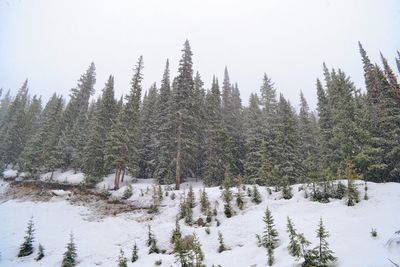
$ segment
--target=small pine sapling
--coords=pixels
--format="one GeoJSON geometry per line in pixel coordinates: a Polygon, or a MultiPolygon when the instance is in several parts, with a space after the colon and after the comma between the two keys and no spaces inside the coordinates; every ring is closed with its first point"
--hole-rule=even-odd
{"type": "Polygon", "coordinates": [[[135,241],[132,251],[132,253],[131,262],[135,262],[139,259],[138,250],[139,250],[135,241]]]}
{"type": "Polygon", "coordinates": [[[285,199],[291,199],[293,195],[292,190],[292,189],[289,184],[288,178],[285,176],[281,179],[283,179],[282,186],[282,197],[285,199]]]}
{"type": "Polygon", "coordinates": [[[207,193],[206,192],[205,188],[202,188],[204,189],[200,191],[200,208],[201,212],[205,215],[207,215],[207,214],[210,209],[210,204],[207,193]]]}
{"type": "Polygon", "coordinates": [[[74,242],[73,234],[71,232],[69,242],[66,247],[67,251],[63,254],[63,258],[61,267],[74,267],[77,263],[76,261],[77,257],[76,246],[74,242]]]}
{"type": "Polygon", "coordinates": [[[288,248],[289,254],[297,258],[297,259],[301,257],[301,248],[298,240],[298,236],[295,229],[294,225],[289,217],[287,217],[287,230],[289,237],[289,244],[288,248]]]}
{"type": "Polygon", "coordinates": [[[133,194],[132,187],[130,184],[128,184],[123,193],[122,199],[127,200],[125,199],[129,199],[132,195],[133,194]]]}
{"type": "Polygon", "coordinates": [[[240,188],[239,188],[237,193],[236,196],[236,203],[237,207],[241,210],[243,210],[244,205],[243,196],[243,195],[240,188]]]}
{"type": "Polygon", "coordinates": [[[161,266],[162,264],[162,259],[158,259],[160,260],[155,261],[154,265],[157,266],[161,266]]]}
{"type": "Polygon", "coordinates": [[[263,234],[261,240],[263,246],[267,249],[268,261],[268,266],[272,266],[274,259],[273,251],[276,247],[278,243],[279,239],[278,238],[278,233],[276,229],[275,230],[274,220],[272,215],[271,212],[268,207],[267,207],[263,220],[265,225],[264,228],[263,234]]]}
{"type": "Polygon", "coordinates": [[[260,204],[262,201],[261,196],[258,189],[256,185],[253,185],[253,188],[251,197],[251,201],[256,204],[260,204]]]}
{"type": "Polygon", "coordinates": [[[189,191],[187,195],[187,202],[190,208],[193,209],[196,205],[196,203],[195,194],[194,194],[192,185],[189,186],[189,191]]]}
{"type": "Polygon", "coordinates": [[[346,163],[346,175],[348,183],[347,194],[347,206],[354,206],[356,202],[357,204],[359,201],[359,193],[354,183],[354,180],[358,178],[358,175],[354,168],[352,163],[349,159],[346,163]]]}
{"type": "Polygon", "coordinates": [[[252,191],[250,187],[248,187],[247,190],[247,196],[250,197],[252,196],[252,191]]]}
{"type": "Polygon", "coordinates": [[[367,180],[365,180],[364,183],[364,200],[368,200],[369,198],[367,192],[368,191],[367,180]]]}
{"type": "Polygon", "coordinates": [[[159,252],[159,248],[157,247],[157,243],[156,238],[155,238],[150,225],[148,225],[148,234],[147,245],[149,248],[149,254],[155,253],[158,254],[159,252]]]}
{"type": "Polygon", "coordinates": [[[43,248],[42,244],[39,244],[38,248],[38,252],[36,257],[35,260],[38,261],[39,261],[45,256],[44,251],[44,246],[43,248]]]}
{"type": "Polygon", "coordinates": [[[372,228],[371,231],[371,236],[374,237],[374,238],[378,236],[378,234],[376,228],[372,228]]]}
{"type": "Polygon", "coordinates": [[[34,230],[35,232],[34,228],[33,217],[31,217],[28,223],[27,229],[26,230],[26,234],[24,238],[24,241],[20,247],[18,255],[18,257],[24,257],[32,254],[33,252],[34,230]]]}
{"type": "Polygon", "coordinates": [[[226,168],[224,175],[223,187],[224,189],[222,195],[224,203],[224,213],[228,219],[229,218],[231,217],[233,212],[232,211],[231,203],[232,199],[232,192],[230,191],[231,181],[230,175],[227,169],[226,168]]]}
{"type": "Polygon", "coordinates": [[[224,243],[223,237],[221,232],[219,230],[218,235],[219,246],[217,251],[219,252],[217,253],[220,253],[226,250],[226,247],[224,243]]]}
{"type": "Polygon", "coordinates": [[[179,222],[179,218],[177,216],[175,223],[175,228],[172,233],[171,238],[171,244],[174,244],[176,240],[181,238],[182,234],[181,234],[179,222]]]}
{"type": "Polygon", "coordinates": [[[127,259],[124,255],[124,253],[122,249],[120,249],[120,253],[118,259],[118,267],[127,267],[127,259]]]}

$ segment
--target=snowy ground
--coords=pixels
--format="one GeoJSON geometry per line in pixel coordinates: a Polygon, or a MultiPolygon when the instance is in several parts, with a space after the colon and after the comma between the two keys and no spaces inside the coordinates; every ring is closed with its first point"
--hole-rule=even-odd
{"type": "MultiPolygon", "coordinates": [[[[196,233],[200,240],[205,257],[205,265],[210,266],[219,264],[224,267],[266,266],[266,250],[257,246],[255,235],[263,232],[263,224],[262,219],[267,206],[271,209],[280,238],[280,245],[275,251],[275,266],[300,266],[287,252],[288,239],[286,228],[286,217],[290,216],[298,231],[303,233],[312,243],[312,247],[316,245],[315,230],[321,216],[331,235],[328,240],[333,251],[338,259],[337,266],[383,267],[395,266],[389,262],[388,258],[400,264],[400,245],[390,248],[385,244],[400,228],[400,184],[393,183],[379,184],[369,183],[369,200],[360,202],[354,207],[347,207],[342,200],[334,200],[326,204],[309,201],[303,197],[303,191],[298,192],[298,186],[293,187],[294,197],[289,200],[280,199],[279,193],[269,196],[265,188],[260,188],[264,201],[257,206],[245,197],[245,208],[242,212],[235,208],[237,214],[229,219],[224,216],[220,188],[206,188],[212,205],[219,201],[218,218],[222,223],[218,228],[213,221],[210,235],[206,234],[204,228],[186,226],[181,220],[181,229],[184,235],[196,233]],[[217,237],[219,230],[222,234],[230,250],[217,254],[218,242],[217,237]],[[372,238],[370,234],[371,228],[377,228],[378,238],[372,238]]],[[[129,262],[127,266],[153,266],[156,260],[162,259],[162,266],[176,266],[174,256],[166,254],[148,254],[148,249],[145,245],[147,234],[147,225],[151,225],[160,248],[170,252],[172,248],[169,241],[179,207],[179,196],[188,189],[188,184],[183,184],[181,192],[175,191],[177,195],[175,201],[165,196],[159,213],[153,216],[143,211],[122,214],[95,221],[86,220],[91,212],[87,207],[70,205],[63,197],[55,197],[49,202],[23,202],[12,200],[0,204],[0,250],[1,254],[0,265],[5,267],[20,266],[60,266],[63,254],[71,232],[74,234],[78,251],[79,267],[100,266],[117,266],[117,259],[120,247],[124,250],[127,257],[131,256],[131,249],[135,241],[139,247],[139,260],[134,263],[129,262]],[[41,262],[34,261],[35,254],[22,259],[16,257],[18,248],[22,241],[28,220],[32,215],[36,226],[35,241],[36,248],[39,242],[44,245],[46,255],[41,262]]],[[[138,180],[133,185],[133,195],[129,200],[138,204],[151,203],[151,181],[138,180]],[[145,194],[148,187],[150,194],[145,194]]],[[[111,187],[113,179],[110,175],[98,188],[111,187]]],[[[202,184],[193,182],[197,201],[202,184]]],[[[194,210],[194,220],[200,216],[199,204],[194,210]]],[[[7,188],[4,183],[0,183],[0,194],[7,188]]],[[[112,195],[117,196],[122,194],[124,187],[112,195]]],[[[126,177],[125,183],[132,182],[132,177],[126,177]]]]}

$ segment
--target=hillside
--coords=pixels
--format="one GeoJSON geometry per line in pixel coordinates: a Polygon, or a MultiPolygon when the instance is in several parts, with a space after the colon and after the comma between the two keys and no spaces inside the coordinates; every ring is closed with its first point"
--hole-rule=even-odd
{"type": "MultiPolygon", "coordinates": [[[[394,266],[389,260],[400,263],[400,245],[387,246],[387,242],[400,228],[400,183],[387,183],[383,184],[369,183],[369,201],[363,200],[354,207],[349,207],[344,204],[344,200],[333,200],[325,204],[311,201],[304,198],[304,191],[299,191],[300,185],[293,186],[294,197],[289,200],[281,199],[280,192],[269,195],[264,187],[258,187],[263,200],[258,206],[251,202],[248,196],[244,196],[245,206],[241,211],[232,203],[236,214],[230,218],[226,218],[223,212],[223,203],[221,197],[221,190],[217,187],[206,188],[212,207],[218,202],[218,213],[217,217],[221,224],[217,227],[215,220],[211,223],[209,236],[204,227],[188,226],[181,219],[180,224],[183,235],[195,233],[199,237],[205,257],[205,266],[220,265],[225,267],[236,266],[267,266],[266,248],[258,247],[255,236],[262,233],[264,225],[262,220],[267,206],[271,210],[279,234],[280,244],[275,250],[275,262],[273,266],[300,266],[288,253],[287,246],[289,241],[286,229],[286,217],[290,216],[297,230],[304,233],[307,239],[312,242],[311,248],[317,245],[316,228],[321,217],[330,235],[328,243],[338,259],[337,266],[394,266]],[[222,233],[228,250],[217,254],[218,242],[218,230],[222,233]],[[378,238],[373,238],[370,232],[372,228],[377,228],[378,238]]],[[[168,196],[163,198],[158,214],[149,214],[146,209],[119,214],[115,216],[99,216],[87,205],[72,205],[62,191],[48,201],[35,201],[12,199],[7,201],[3,199],[0,205],[0,244],[1,258],[0,265],[5,267],[14,266],[28,267],[35,266],[60,266],[65,247],[69,239],[69,234],[73,232],[77,247],[79,266],[116,266],[120,247],[129,260],[134,242],[139,245],[139,260],[134,263],[128,262],[128,266],[154,266],[155,261],[162,259],[162,266],[176,266],[174,256],[168,254],[172,249],[170,242],[171,233],[175,226],[175,218],[179,210],[179,198],[189,189],[189,183],[184,183],[180,191],[169,191],[168,196]],[[19,247],[22,242],[27,223],[33,215],[35,226],[35,251],[33,255],[21,259],[16,257],[19,247]],[[156,236],[158,247],[166,250],[166,254],[149,254],[146,244],[148,224],[156,236]],[[39,241],[45,248],[45,257],[39,262],[34,261],[39,241]],[[176,193],[176,199],[171,199],[172,193],[176,193]]],[[[151,202],[152,189],[151,180],[139,180],[132,184],[134,194],[127,201],[146,208],[151,202]]],[[[202,183],[191,183],[196,196],[196,205],[193,216],[195,221],[200,216],[199,193],[202,183]]],[[[2,182],[0,191],[3,196],[9,186],[6,182],[2,182]]],[[[114,197],[122,196],[125,186],[112,193],[114,197]]],[[[97,187],[103,187],[112,182],[112,175],[97,187]]],[[[124,183],[132,180],[128,176],[124,183]]],[[[362,190],[362,182],[357,185],[362,190]]],[[[236,188],[231,189],[236,192],[236,188]]]]}

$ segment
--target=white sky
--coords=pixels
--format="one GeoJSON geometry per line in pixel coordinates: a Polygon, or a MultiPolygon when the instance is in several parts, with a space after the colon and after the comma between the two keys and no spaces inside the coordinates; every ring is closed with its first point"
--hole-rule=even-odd
{"type": "Polygon", "coordinates": [[[187,37],[190,41],[194,55],[194,68],[200,72],[207,88],[211,85],[212,75],[217,75],[222,83],[223,68],[227,64],[232,81],[237,81],[245,104],[251,92],[258,92],[264,71],[272,78],[278,91],[283,93],[296,106],[298,102],[299,90],[303,90],[312,108],[316,105],[315,78],[322,76],[322,62],[326,62],[329,67],[340,67],[351,76],[357,87],[364,87],[361,62],[356,41],[361,41],[372,60],[379,61],[379,50],[388,58],[395,70],[394,58],[400,46],[400,0],[249,0],[245,1],[225,0],[145,0],[127,1],[73,0],[65,1],[43,0],[30,1],[26,0],[0,0],[0,87],[16,92],[25,78],[29,79],[31,92],[42,95],[46,99],[55,91],[67,96],[70,88],[75,86],[78,78],[87,68],[92,60],[97,66],[97,93],[103,88],[109,74],[115,75],[117,96],[128,93],[132,69],[141,54],[144,58],[144,90],[154,82],[160,83],[166,58],[170,59],[172,75],[175,75],[183,44],[187,37]]]}

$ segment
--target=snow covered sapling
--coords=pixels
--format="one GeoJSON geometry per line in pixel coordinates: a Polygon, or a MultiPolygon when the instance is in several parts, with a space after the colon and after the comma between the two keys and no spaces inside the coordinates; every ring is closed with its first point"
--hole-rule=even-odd
{"type": "Polygon", "coordinates": [[[274,220],[272,215],[271,212],[267,206],[263,220],[265,225],[264,228],[263,234],[261,240],[261,244],[267,249],[268,259],[268,265],[270,266],[273,264],[274,260],[273,251],[276,247],[278,243],[279,239],[278,238],[278,233],[276,229],[275,230],[274,220]]]}
{"type": "Polygon", "coordinates": [[[179,218],[177,216],[175,224],[175,228],[172,233],[171,238],[171,244],[174,244],[177,239],[181,238],[182,234],[181,234],[179,222],[179,218]]]}
{"type": "Polygon", "coordinates": [[[285,199],[291,199],[293,195],[292,190],[292,189],[289,184],[288,178],[285,175],[282,179],[282,197],[285,199]]]}
{"type": "Polygon", "coordinates": [[[179,263],[181,267],[204,267],[203,261],[204,259],[204,255],[201,249],[201,245],[196,235],[195,234],[183,237],[181,240],[181,238],[177,239],[175,243],[173,252],[177,263],[179,263]]]}
{"type": "Polygon", "coordinates": [[[135,262],[139,259],[138,252],[139,249],[138,248],[136,242],[135,242],[133,247],[132,252],[131,262],[135,262]]]}
{"type": "Polygon", "coordinates": [[[223,189],[224,187],[222,195],[224,203],[224,213],[228,219],[229,218],[233,215],[232,208],[231,204],[232,198],[232,193],[230,190],[231,184],[231,180],[230,175],[227,169],[226,169],[224,174],[223,189]]]}
{"type": "Polygon", "coordinates": [[[376,228],[372,228],[371,231],[371,236],[373,237],[377,237],[378,235],[376,228]]]}
{"type": "Polygon", "coordinates": [[[148,227],[148,234],[147,245],[149,248],[149,254],[156,253],[158,254],[159,252],[159,248],[157,246],[157,242],[149,224],[148,227]]]}
{"type": "Polygon", "coordinates": [[[346,192],[346,187],[340,180],[337,184],[336,188],[336,192],[334,197],[338,199],[342,199],[345,196],[346,192]]]}
{"type": "Polygon", "coordinates": [[[158,259],[160,260],[155,261],[154,265],[157,266],[161,266],[162,264],[162,259],[158,259]]]}
{"type": "Polygon", "coordinates": [[[20,247],[18,255],[18,257],[24,257],[32,254],[33,253],[33,249],[34,231],[35,231],[34,228],[33,217],[31,217],[28,223],[28,224],[25,237],[24,236],[24,241],[20,247]]]}
{"type": "Polygon", "coordinates": [[[159,183],[158,188],[158,190],[157,190],[159,202],[161,203],[163,199],[163,190],[161,185],[159,183]]]}
{"type": "Polygon", "coordinates": [[[153,186],[152,205],[151,203],[149,210],[149,213],[157,213],[159,209],[160,204],[160,200],[158,191],[156,186],[153,186]]]}
{"type": "Polygon", "coordinates": [[[120,253],[118,259],[118,267],[127,267],[127,259],[124,255],[124,253],[122,249],[120,249],[120,253]]]}
{"type": "Polygon", "coordinates": [[[192,185],[189,186],[189,191],[187,195],[187,202],[190,208],[192,209],[196,206],[196,202],[195,195],[193,191],[192,185]]]}
{"type": "Polygon", "coordinates": [[[300,258],[301,254],[301,249],[300,245],[298,241],[298,237],[296,231],[296,230],[290,218],[288,216],[287,218],[287,231],[289,235],[289,239],[290,239],[288,247],[289,254],[297,258],[300,258]]]}
{"type": "Polygon", "coordinates": [[[356,202],[357,204],[359,201],[359,193],[354,183],[354,182],[358,177],[358,175],[354,168],[352,163],[349,159],[346,163],[346,176],[348,181],[347,196],[347,206],[354,206],[356,202]]]}
{"type": "Polygon", "coordinates": [[[67,251],[63,254],[63,258],[61,267],[73,267],[75,266],[77,262],[76,261],[77,257],[76,246],[74,242],[73,234],[71,232],[69,242],[66,247],[67,251]]]}
{"type": "Polygon", "coordinates": [[[243,195],[240,188],[238,188],[238,191],[236,195],[236,203],[237,207],[241,210],[243,210],[244,205],[243,196],[243,195]]]}
{"type": "Polygon", "coordinates": [[[133,193],[132,190],[132,186],[129,184],[128,184],[123,193],[122,199],[126,199],[125,200],[130,198],[131,197],[133,193]]]}
{"type": "Polygon", "coordinates": [[[251,201],[256,204],[260,204],[262,201],[261,196],[256,185],[253,185],[253,188],[251,197],[251,201]]]}
{"type": "Polygon", "coordinates": [[[329,237],[329,233],[326,230],[323,224],[322,218],[321,217],[320,222],[317,231],[317,237],[319,240],[319,245],[313,249],[308,251],[307,252],[305,256],[305,261],[303,265],[304,266],[314,266],[321,267],[330,266],[330,264],[336,261],[336,257],[333,256],[333,252],[329,249],[329,244],[326,239],[329,237]]]}
{"type": "Polygon", "coordinates": [[[44,254],[44,247],[40,244],[39,243],[38,251],[37,255],[35,259],[36,261],[40,261],[45,255],[44,254]]]}
{"type": "Polygon", "coordinates": [[[220,253],[226,250],[226,247],[224,243],[223,237],[221,232],[219,230],[218,235],[219,246],[218,249],[218,253],[220,253]]]}
{"type": "Polygon", "coordinates": [[[200,191],[200,208],[201,212],[205,215],[207,215],[210,209],[210,204],[207,193],[206,192],[205,188],[202,188],[204,189],[200,191]]]}
{"type": "Polygon", "coordinates": [[[364,185],[364,200],[368,200],[369,198],[367,192],[368,191],[367,180],[365,180],[364,185]]]}

